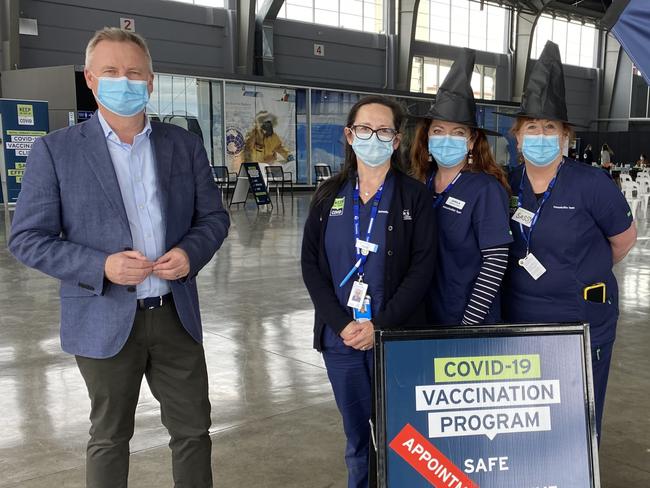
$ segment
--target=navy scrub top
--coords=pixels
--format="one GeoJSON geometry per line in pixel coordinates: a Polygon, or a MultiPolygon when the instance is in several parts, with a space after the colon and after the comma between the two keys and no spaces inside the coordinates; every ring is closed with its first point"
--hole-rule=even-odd
{"type": "MultiPolygon", "coordinates": [[[[430,312],[433,323],[437,325],[455,325],[460,324],[482,265],[481,249],[486,249],[506,245],[513,241],[509,225],[508,196],[506,191],[496,178],[487,174],[467,171],[462,173],[449,192],[440,196],[444,201],[436,207],[436,216],[438,220],[438,248],[436,268],[430,296],[430,312]]],[[[498,323],[500,319],[500,297],[496,296],[484,323],[498,323]]]]}
{"type": "MultiPolygon", "coordinates": [[[[332,276],[335,292],[342,306],[346,308],[353,282],[359,279],[356,272],[342,288],[338,286],[356,262],[356,255],[354,225],[353,194],[356,181],[352,179],[345,184],[339,192],[329,215],[325,235],[325,251],[332,276]]],[[[379,246],[378,252],[369,254],[364,267],[364,282],[368,284],[368,293],[371,297],[371,308],[373,317],[377,316],[383,305],[385,256],[386,248],[386,231],[389,211],[392,199],[394,184],[394,179],[390,171],[386,177],[382,196],[370,240],[379,246]]],[[[360,238],[365,241],[374,195],[365,203],[359,198],[360,208],[360,238]]],[[[352,308],[347,308],[350,312],[350,320],[352,320],[352,308]]]]}
{"type": "MultiPolygon", "coordinates": [[[[536,281],[517,262],[526,255],[526,245],[517,222],[510,221],[515,241],[510,251],[509,264],[504,289],[504,318],[511,322],[536,322],[545,323],[586,321],[590,323],[591,345],[602,345],[614,340],[618,310],[618,287],[612,270],[613,262],[611,246],[608,238],[624,232],[632,225],[631,211],[622,193],[611,179],[601,170],[565,158],[558,174],[555,186],[543,207],[531,237],[530,250],[547,271],[536,281]],[[584,300],[584,287],[600,282],[606,283],[606,303],[596,303],[584,300]]],[[[526,175],[523,190],[523,207],[533,212],[537,210],[540,199],[536,198],[526,175]]],[[[516,196],[519,190],[523,169],[523,165],[513,171],[509,180],[515,196],[511,201],[511,214],[517,209],[516,196]]]]}

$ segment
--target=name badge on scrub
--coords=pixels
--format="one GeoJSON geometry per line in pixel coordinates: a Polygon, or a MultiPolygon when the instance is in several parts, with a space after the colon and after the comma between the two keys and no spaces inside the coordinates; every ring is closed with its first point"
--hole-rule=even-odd
{"type": "Polygon", "coordinates": [[[367,294],[368,284],[364,283],[360,281],[355,281],[353,284],[347,304],[347,306],[357,310],[361,310],[363,306],[366,295],[367,294]]]}
{"type": "Polygon", "coordinates": [[[546,272],[546,269],[532,253],[530,253],[524,258],[519,260],[519,265],[523,267],[530,275],[535,281],[546,272]]]}
{"type": "Polygon", "coordinates": [[[367,255],[371,252],[376,253],[378,249],[378,245],[376,244],[359,239],[356,239],[356,243],[355,244],[356,248],[360,249],[361,254],[363,255],[367,255]]]}
{"type": "Polygon", "coordinates": [[[463,201],[450,196],[446,199],[445,205],[450,206],[459,210],[463,209],[466,203],[466,202],[463,201]]]}
{"type": "Polygon", "coordinates": [[[362,308],[358,310],[353,308],[353,317],[355,321],[359,322],[363,322],[372,320],[371,303],[371,296],[367,293],[364,299],[362,308]]]}
{"type": "Polygon", "coordinates": [[[517,209],[517,210],[512,217],[512,220],[521,224],[527,227],[530,227],[533,219],[535,215],[534,213],[521,207],[517,209]]]}

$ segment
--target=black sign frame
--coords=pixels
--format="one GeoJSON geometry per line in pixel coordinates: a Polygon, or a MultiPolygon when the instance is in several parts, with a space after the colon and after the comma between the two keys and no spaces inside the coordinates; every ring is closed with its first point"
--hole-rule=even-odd
{"type": "Polygon", "coordinates": [[[248,194],[252,193],[258,209],[262,206],[270,205],[272,210],[273,204],[267,186],[262,175],[261,168],[257,162],[245,162],[241,164],[236,183],[229,206],[242,204],[245,204],[248,198],[248,194]],[[239,198],[236,202],[234,199],[239,198]]]}
{"type": "MultiPolygon", "coordinates": [[[[392,341],[411,341],[421,339],[447,339],[537,336],[560,335],[580,335],[583,350],[582,363],[583,385],[583,393],[586,423],[585,427],[588,441],[591,488],[601,488],[598,457],[598,447],[595,416],[595,403],[593,395],[593,380],[591,364],[591,349],[588,323],[557,323],[555,324],[508,324],[477,326],[457,326],[434,328],[410,328],[375,331],[374,366],[374,416],[372,420],[373,432],[373,441],[376,457],[376,479],[378,488],[395,488],[388,485],[387,474],[387,457],[388,451],[386,402],[385,343],[392,341]]],[[[482,485],[481,488],[499,488],[497,487],[486,487],[482,485]]]]}

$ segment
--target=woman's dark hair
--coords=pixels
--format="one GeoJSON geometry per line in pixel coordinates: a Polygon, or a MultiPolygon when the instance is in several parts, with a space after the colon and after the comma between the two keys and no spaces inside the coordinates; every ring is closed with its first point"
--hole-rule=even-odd
{"type": "MultiPolygon", "coordinates": [[[[357,158],[351,146],[345,139],[345,160],[342,168],[340,172],[322,183],[315,193],[311,203],[312,207],[317,205],[333,197],[345,183],[349,179],[357,175],[357,158]]],[[[405,115],[404,111],[401,105],[392,99],[382,96],[376,95],[361,98],[351,109],[347,118],[346,127],[349,128],[353,126],[359,111],[364,105],[377,104],[382,105],[388,108],[392,111],[394,128],[400,133],[404,121],[405,115]]],[[[398,148],[393,153],[391,157],[391,168],[395,170],[402,171],[403,166],[401,152],[398,148]]]]}
{"type": "MultiPolygon", "coordinates": [[[[485,133],[479,129],[471,129],[471,133],[474,140],[474,145],[471,152],[472,160],[472,164],[464,167],[463,171],[478,172],[482,172],[494,176],[505,189],[510,194],[510,188],[504,171],[495,161],[493,156],[485,133]]],[[[428,119],[421,119],[418,123],[416,131],[416,135],[411,150],[411,175],[420,181],[425,182],[427,176],[430,172],[432,165],[437,167],[435,160],[431,161],[428,146],[429,129],[431,125],[432,121],[428,119]]]]}

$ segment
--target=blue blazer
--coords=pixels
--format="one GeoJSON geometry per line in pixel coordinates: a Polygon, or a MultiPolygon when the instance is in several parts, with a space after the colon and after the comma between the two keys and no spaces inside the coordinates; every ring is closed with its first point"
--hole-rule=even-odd
{"type": "MultiPolygon", "coordinates": [[[[31,149],[13,221],[9,249],[18,260],[61,281],[61,343],[64,350],[72,354],[94,358],[112,357],[121,350],[130,334],[136,311],[136,287],[115,285],[104,278],[105,259],[110,255],[134,247],[117,178],[97,114],[82,124],[55,131],[37,140],[31,149]]],[[[195,276],[211,259],[227,236],[230,220],[212,176],[206,153],[199,137],[179,127],[152,121],[151,139],[154,151],[163,216],[166,222],[165,250],[178,246],[188,253],[191,273],[183,279],[170,282],[176,309],[184,328],[198,343],[203,339],[195,276]]]]}

